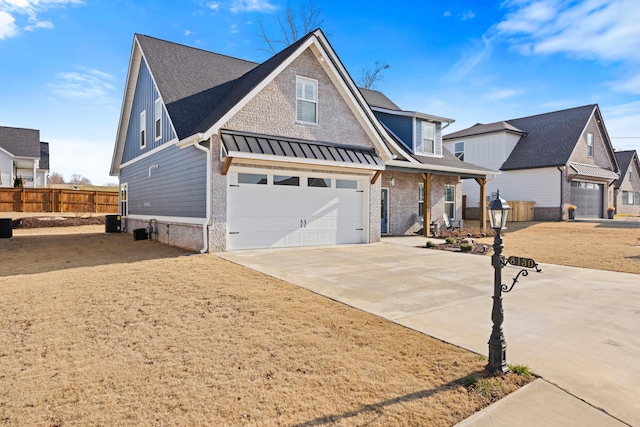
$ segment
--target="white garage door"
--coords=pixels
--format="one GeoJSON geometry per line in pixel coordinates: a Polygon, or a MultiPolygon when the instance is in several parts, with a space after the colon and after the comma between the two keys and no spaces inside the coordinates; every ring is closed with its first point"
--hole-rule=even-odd
{"type": "Polygon", "coordinates": [[[341,177],[313,174],[305,175],[298,172],[268,171],[251,171],[246,172],[236,171],[228,173],[228,250],[361,243],[365,242],[365,206],[366,200],[365,193],[366,179],[345,176],[341,177]]]}

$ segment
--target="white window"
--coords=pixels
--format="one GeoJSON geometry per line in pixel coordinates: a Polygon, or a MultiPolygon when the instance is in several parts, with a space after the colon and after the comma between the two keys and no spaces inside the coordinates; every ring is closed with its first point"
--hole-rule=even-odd
{"type": "Polygon", "coordinates": [[[422,121],[421,124],[421,131],[419,136],[416,141],[415,154],[429,155],[431,156],[436,155],[440,155],[438,148],[436,146],[435,129],[435,125],[432,123],[422,121]]]}
{"type": "Polygon", "coordinates": [[[424,185],[423,183],[419,183],[418,188],[418,215],[423,218],[424,212],[424,185]]]}
{"type": "Polygon", "coordinates": [[[445,187],[445,213],[447,213],[450,219],[455,219],[455,185],[446,184],[445,187]]]}
{"type": "Polygon", "coordinates": [[[296,77],[296,120],[300,122],[317,124],[318,84],[316,80],[314,80],[302,77],[296,77]]]}
{"type": "Polygon", "coordinates": [[[455,155],[459,160],[464,161],[464,142],[456,142],[455,145],[455,155]]]}
{"type": "Polygon", "coordinates": [[[155,140],[161,139],[162,135],[162,103],[159,97],[155,102],[154,111],[154,121],[155,125],[154,129],[155,133],[155,140]]]}
{"type": "Polygon", "coordinates": [[[140,121],[139,125],[140,133],[140,148],[142,149],[146,147],[146,110],[143,110],[140,115],[140,121]]]}
{"type": "Polygon", "coordinates": [[[587,153],[588,157],[592,157],[594,156],[593,139],[593,134],[589,133],[587,133],[587,153]]]}

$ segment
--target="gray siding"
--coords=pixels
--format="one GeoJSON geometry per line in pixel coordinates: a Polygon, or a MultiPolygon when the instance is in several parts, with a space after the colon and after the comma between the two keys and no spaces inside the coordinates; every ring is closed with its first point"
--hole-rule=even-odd
{"type": "Polygon", "coordinates": [[[413,151],[413,121],[411,117],[401,116],[379,112],[374,112],[375,116],[391,130],[395,135],[399,137],[408,150],[413,151]]]}
{"type": "Polygon", "coordinates": [[[128,183],[128,204],[129,214],[156,216],[166,216],[204,218],[206,214],[206,154],[194,147],[182,149],[173,146],[125,167],[120,169],[120,183],[128,183]],[[151,170],[149,177],[149,168],[153,165],[159,166],[151,170]]]}
{"type": "Polygon", "coordinates": [[[167,116],[165,108],[162,109],[162,138],[156,141],[154,134],[154,104],[159,95],[152,79],[145,61],[141,61],[132,108],[124,149],[122,163],[128,162],[140,155],[176,138],[175,133],[167,116]],[[146,111],[146,148],[140,149],[139,137],[140,131],[140,115],[142,111],[146,111]]]}

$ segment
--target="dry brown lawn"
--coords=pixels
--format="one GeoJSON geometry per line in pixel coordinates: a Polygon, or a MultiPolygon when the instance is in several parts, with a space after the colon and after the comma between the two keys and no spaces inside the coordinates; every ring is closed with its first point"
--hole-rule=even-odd
{"type": "Polygon", "coordinates": [[[105,234],[101,225],[65,228],[15,230],[13,239],[0,239],[0,424],[38,426],[105,425],[320,426],[327,425],[354,426],[451,426],[531,379],[514,375],[488,379],[483,372],[484,363],[480,356],[211,255],[196,255],[152,241],[134,241],[128,234],[105,234]]]}
{"type": "MultiPolygon", "coordinates": [[[[536,262],[640,274],[640,218],[633,218],[604,221],[543,222],[520,222],[508,223],[503,236],[504,251],[506,255],[514,255],[536,259],[536,262]]],[[[489,245],[493,244],[493,238],[479,239],[478,242],[489,245]]],[[[465,221],[465,227],[477,227],[479,222],[465,221]]]]}

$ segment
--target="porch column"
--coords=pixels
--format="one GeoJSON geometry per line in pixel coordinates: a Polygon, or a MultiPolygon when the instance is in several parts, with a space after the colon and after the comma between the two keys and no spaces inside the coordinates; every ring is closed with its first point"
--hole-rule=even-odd
{"type": "Polygon", "coordinates": [[[480,210],[479,214],[480,224],[480,230],[486,230],[487,213],[486,194],[486,186],[487,178],[475,178],[476,182],[480,185],[480,202],[479,206],[480,210]]]}
{"type": "Polygon", "coordinates": [[[431,192],[431,186],[433,175],[429,173],[421,173],[422,178],[424,183],[423,190],[423,234],[425,237],[429,237],[431,217],[430,213],[431,209],[431,200],[430,196],[431,192]]]}

